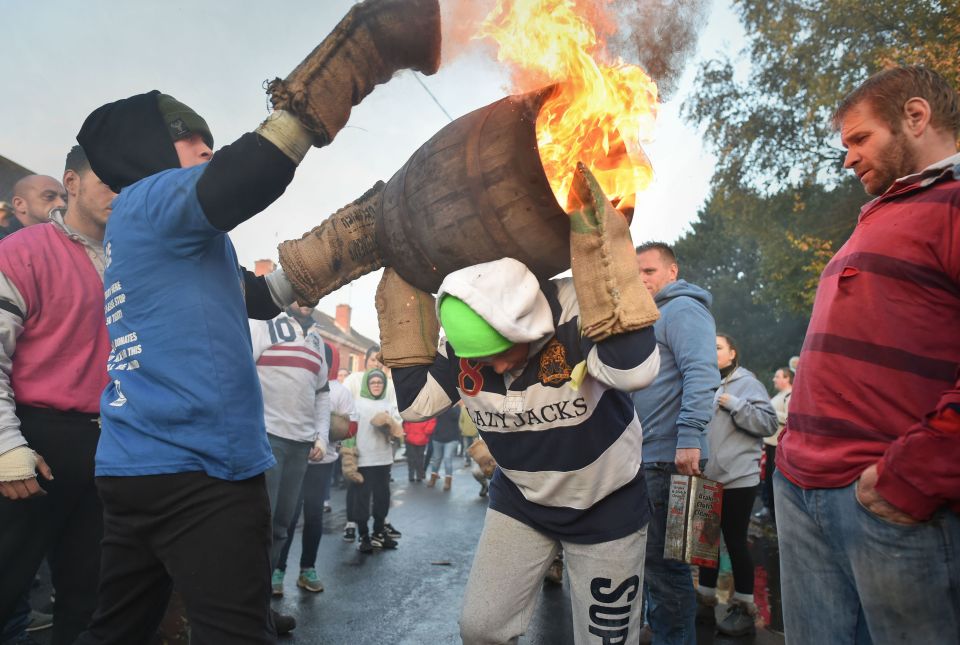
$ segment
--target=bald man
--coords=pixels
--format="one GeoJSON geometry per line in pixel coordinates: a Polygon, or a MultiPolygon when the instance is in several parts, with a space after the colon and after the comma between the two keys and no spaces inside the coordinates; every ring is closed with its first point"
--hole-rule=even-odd
{"type": "Polygon", "coordinates": [[[66,207],[66,192],[62,184],[55,178],[43,175],[29,175],[19,180],[13,187],[13,196],[12,200],[13,216],[0,232],[0,239],[21,228],[48,221],[51,210],[66,207]]]}

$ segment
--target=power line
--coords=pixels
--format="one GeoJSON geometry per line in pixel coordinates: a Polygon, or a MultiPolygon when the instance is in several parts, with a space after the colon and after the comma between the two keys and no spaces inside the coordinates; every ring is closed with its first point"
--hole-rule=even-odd
{"type": "Polygon", "coordinates": [[[436,97],[424,83],[420,77],[417,73],[412,71],[410,72],[424,90],[431,98],[436,104],[448,119],[452,122],[454,119],[442,105],[436,97]]]}

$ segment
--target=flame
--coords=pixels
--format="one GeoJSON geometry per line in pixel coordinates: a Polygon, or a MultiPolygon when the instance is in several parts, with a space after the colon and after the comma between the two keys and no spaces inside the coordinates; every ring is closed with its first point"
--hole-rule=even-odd
{"type": "Polygon", "coordinates": [[[489,37],[498,44],[498,60],[512,67],[515,89],[522,92],[557,82],[557,89],[545,102],[537,117],[536,130],[541,162],[558,203],[567,204],[576,164],[580,160],[593,172],[607,196],[622,210],[632,209],[636,193],[646,189],[652,178],[652,168],[639,143],[651,139],[658,106],[656,85],[641,68],[607,55],[604,38],[596,32],[612,33],[615,24],[603,13],[597,0],[500,0],[479,27],[477,38],[489,37]]]}

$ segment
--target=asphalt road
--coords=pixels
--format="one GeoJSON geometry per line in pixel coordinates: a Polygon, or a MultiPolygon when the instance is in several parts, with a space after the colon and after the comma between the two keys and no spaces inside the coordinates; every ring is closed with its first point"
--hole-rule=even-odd
{"type": "MultiPolygon", "coordinates": [[[[310,593],[296,587],[300,548],[299,529],[290,554],[284,597],[273,600],[274,609],[295,616],[299,626],[288,636],[280,639],[280,644],[344,644],[435,645],[460,643],[457,621],[476,543],[481,532],[487,501],[476,494],[480,488],[458,458],[452,492],[445,493],[438,487],[430,490],[422,484],[408,484],[406,466],[402,463],[395,464],[390,522],[403,533],[398,550],[360,554],[355,544],[342,541],[345,492],[335,488],[331,500],[333,511],[325,516],[324,534],[317,559],[317,572],[326,589],[321,593],[310,593]]],[[[547,585],[542,590],[527,634],[519,641],[525,645],[573,645],[568,588],[547,585]]],[[[736,644],[783,645],[783,637],[761,628],[756,636],[725,640],[705,631],[698,634],[697,645],[731,645],[736,644]]],[[[50,593],[48,573],[42,572],[42,584],[32,591],[34,607],[44,608],[50,593]]],[[[49,644],[49,629],[32,634],[41,645],[49,644]]]]}

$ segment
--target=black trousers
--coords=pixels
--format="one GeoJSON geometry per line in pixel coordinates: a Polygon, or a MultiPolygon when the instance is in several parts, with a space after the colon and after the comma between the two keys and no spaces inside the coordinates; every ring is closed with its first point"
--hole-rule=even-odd
{"type": "Polygon", "coordinates": [[[406,443],[406,453],[408,468],[408,480],[412,482],[424,479],[425,473],[425,468],[424,455],[426,446],[422,446],[406,443]]]}
{"type": "Polygon", "coordinates": [[[773,484],[773,476],[776,470],[776,454],[777,446],[773,446],[765,444],[764,448],[766,456],[765,479],[762,485],[762,498],[764,506],[770,511],[771,519],[775,519],[775,504],[773,484]]]}
{"type": "Polygon", "coordinates": [[[0,625],[4,625],[15,609],[18,599],[29,590],[43,557],[47,556],[57,597],[51,643],[55,645],[71,644],[86,626],[95,609],[102,533],[102,510],[94,483],[94,457],[100,433],[96,415],[18,406],[17,413],[23,434],[30,446],[46,460],[54,476],[52,482],[40,478],[40,484],[48,494],[44,496],[15,501],[0,497],[0,570],[2,577],[0,588],[0,625]]]}
{"type": "Polygon", "coordinates": [[[363,475],[364,483],[357,488],[354,497],[354,516],[358,526],[358,532],[360,536],[368,535],[368,523],[371,512],[371,497],[372,499],[373,532],[382,532],[389,509],[390,501],[390,464],[381,466],[374,466],[360,467],[359,471],[363,475]]]}
{"type": "MultiPolygon", "coordinates": [[[[724,489],[722,495],[721,529],[726,547],[730,556],[735,592],[752,595],[754,588],[754,568],[747,541],[750,517],[759,487],[759,485],[746,488],[724,489]]],[[[699,584],[705,587],[716,587],[719,569],[700,567],[699,584]]]]}
{"type": "Polygon", "coordinates": [[[98,605],[89,629],[77,640],[78,645],[136,645],[148,642],[162,620],[174,582],[182,598],[190,624],[192,645],[251,644],[276,643],[276,634],[270,616],[270,562],[271,528],[269,505],[263,474],[240,482],[215,479],[201,472],[127,477],[98,477],[96,481],[104,506],[104,533],[98,605]]]}

